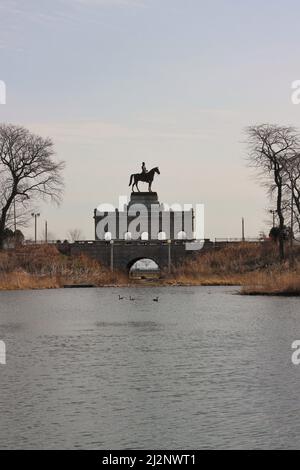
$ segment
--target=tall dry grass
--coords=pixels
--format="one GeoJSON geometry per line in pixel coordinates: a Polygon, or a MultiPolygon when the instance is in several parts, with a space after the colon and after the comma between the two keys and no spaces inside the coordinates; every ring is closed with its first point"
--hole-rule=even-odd
{"type": "Polygon", "coordinates": [[[200,254],[194,259],[188,261],[178,268],[174,269],[172,276],[176,283],[194,285],[236,285],[243,286],[241,293],[246,294],[295,295],[300,295],[300,255],[299,250],[294,249],[295,264],[291,270],[288,261],[282,264],[278,262],[278,254],[276,244],[267,242],[259,244],[249,243],[233,244],[221,249],[200,254]]]}
{"type": "Polygon", "coordinates": [[[269,268],[277,263],[277,255],[276,248],[273,244],[245,243],[230,244],[221,249],[209,251],[201,253],[196,257],[187,261],[181,266],[174,269],[172,275],[177,282],[184,283],[207,285],[242,285],[249,276],[249,273],[269,268]]]}
{"type": "MultiPolygon", "coordinates": [[[[155,285],[241,285],[243,294],[280,294],[284,295],[300,293],[300,253],[295,252],[296,263],[292,271],[287,263],[283,264],[278,263],[277,247],[272,243],[257,244],[253,243],[242,243],[227,246],[215,251],[202,252],[196,257],[187,261],[179,267],[173,269],[171,275],[165,273],[162,279],[154,282],[155,285]]],[[[111,285],[129,285],[128,276],[124,273],[112,273],[97,262],[83,255],[75,256],[67,256],[60,253],[55,246],[46,245],[20,247],[11,251],[0,252],[0,289],[28,289],[55,288],[70,284],[74,285],[86,284],[98,286],[111,285]]]]}
{"type": "Polygon", "coordinates": [[[110,284],[120,284],[128,282],[127,277],[120,273],[112,273],[107,269],[94,260],[82,255],[70,257],[62,254],[57,250],[55,246],[47,245],[39,245],[37,246],[30,246],[20,247],[15,250],[4,252],[0,252],[0,289],[53,288],[71,284],[90,284],[98,286],[110,284]]]}
{"type": "Polygon", "coordinates": [[[264,272],[259,272],[253,273],[243,287],[240,293],[247,295],[300,295],[300,266],[298,265],[294,271],[286,271],[276,270],[264,272]]]}

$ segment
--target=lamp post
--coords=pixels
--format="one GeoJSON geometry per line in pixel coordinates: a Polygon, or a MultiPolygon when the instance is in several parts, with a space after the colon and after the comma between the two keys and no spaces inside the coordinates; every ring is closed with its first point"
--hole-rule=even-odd
{"type": "Polygon", "coordinates": [[[275,215],[277,211],[275,210],[269,210],[269,213],[271,213],[273,217],[273,229],[275,226],[275,215]]]}
{"type": "Polygon", "coordinates": [[[31,213],[31,216],[34,217],[35,221],[34,220],[35,224],[35,245],[37,242],[37,219],[40,215],[40,213],[31,213]]]}
{"type": "Polygon", "coordinates": [[[171,240],[169,239],[167,240],[168,246],[168,273],[171,273],[171,240]]]}
{"type": "Polygon", "coordinates": [[[114,270],[114,240],[110,240],[110,248],[111,246],[110,252],[111,250],[110,255],[111,258],[110,261],[111,267],[110,265],[111,271],[112,273],[114,270]]]}
{"type": "Polygon", "coordinates": [[[16,235],[17,226],[16,217],[16,206],[15,197],[13,201],[14,217],[14,231],[16,235]]]}
{"type": "Polygon", "coordinates": [[[294,219],[294,211],[293,213],[294,207],[294,201],[293,192],[292,190],[291,199],[291,214],[290,236],[290,266],[293,267],[294,263],[293,244],[293,237],[294,219]]]}
{"type": "Polygon", "coordinates": [[[243,216],[242,218],[242,240],[244,243],[245,239],[245,221],[243,216]]]}

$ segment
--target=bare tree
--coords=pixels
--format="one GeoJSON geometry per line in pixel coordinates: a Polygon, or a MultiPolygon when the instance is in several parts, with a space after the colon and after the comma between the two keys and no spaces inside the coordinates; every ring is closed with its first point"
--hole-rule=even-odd
{"type": "Polygon", "coordinates": [[[296,154],[285,162],[285,167],[287,178],[285,196],[285,203],[287,210],[289,218],[289,223],[291,227],[291,235],[296,232],[300,232],[300,154],[296,154]]]}
{"type": "Polygon", "coordinates": [[[74,228],[69,230],[67,235],[69,240],[70,239],[73,242],[80,240],[84,240],[82,239],[84,238],[81,230],[77,228],[74,228]]]}
{"type": "Polygon", "coordinates": [[[284,248],[284,241],[286,233],[285,221],[287,206],[286,192],[288,188],[289,177],[287,170],[288,165],[295,159],[295,155],[299,154],[300,146],[300,140],[299,135],[293,127],[287,127],[275,125],[263,124],[248,127],[246,130],[248,136],[249,152],[248,158],[250,165],[256,168],[270,196],[275,197],[276,203],[276,210],[279,223],[279,255],[281,260],[284,260],[285,253],[284,248]]]}
{"type": "Polygon", "coordinates": [[[7,214],[6,223],[6,228],[10,229],[15,231],[15,228],[22,228],[27,227],[30,223],[32,219],[32,212],[39,210],[35,206],[30,206],[28,200],[28,205],[24,204],[16,197],[13,202],[7,214]]]}
{"type": "Polygon", "coordinates": [[[53,157],[54,155],[53,142],[48,138],[45,139],[31,133],[26,129],[22,127],[13,125],[1,124],[0,127],[0,249],[3,249],[4,231],[7,225],[11,221],[14,200],[18,204],[18,208],[22,207],[25,214],[30,202],[37,198],[49,199],[58,203],[61,199],[63,187],[62,172],[65,163],[61,161],[56,162],[53,157]]]}

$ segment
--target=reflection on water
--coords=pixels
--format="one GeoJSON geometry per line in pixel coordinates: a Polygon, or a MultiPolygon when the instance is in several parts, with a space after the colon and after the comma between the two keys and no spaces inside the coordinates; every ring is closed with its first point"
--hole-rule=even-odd
{"type": "Polygon", "coordinates": [[[300,448],[300,403],[299,399],[300,369],[291,363],[291,343],[300,337],[300,299],[263,298],[232,295],[235,289],[218,287],[164,288],[139,288],[133,289],[79,289],[50,291],[0,292],[0,339],[5,340],[7,351],[7,366],[0,365],[0,448],[169,448],[300,448]],[[118,293],[135,296],[136,301],[118,300],[118,293]],[[159,294],[159,303],[151,300],[159,294]]]}

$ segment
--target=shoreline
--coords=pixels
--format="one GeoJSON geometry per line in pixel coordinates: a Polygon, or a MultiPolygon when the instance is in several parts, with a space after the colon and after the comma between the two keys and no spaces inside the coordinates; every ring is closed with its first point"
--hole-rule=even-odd
{"type": "Polygon", "coordinates": [[[58,285],[46,286],[34,285],[23,287],[16,287],[2,288],[0,282],[0,292],[32,291],[51,290],[80,289],[110,288],[112,289],[135,288],[154,288],[161,287],[159,288],[182,287],[229,287],[236,288],[236,290],[233,294],[244,296],[261,297],[300,297],[300,291],[286,290],[263,290],[263,288],[258,289],[254,287],[251,287],[236,283],[214,282],[175,282],[165,282],[133,282],[117,284],[119,283],[111,283],[95,285],[70,284],[66,285],[58,285]]]}
{"type": "Polygon", "coordinates": [[[186,262],[180,266],[172,267],[171,273],[161,272],[161,278],[130,278],[126,272],[112,272],[106,267],[102,266],[96,261],[83,255],[69,256],[59,253],[57,249],[51,245],[29,246],[22,246],[9,252],[0,252],[0,291],[32,290],[70,288],[105,287],[115,288],[160,287],[236,287],[241,295],[280,296],[300,296],[300,249],[295,254],[295,262],[292,269],[287,261],[283,263],[279,263],[275,244],[268,244],[258,246],[244,243],[201,254],[193,259],[186,262]]]}
{"type": "Polygon", "coordinates": [[[163,288],[178,287],[229,287],[236,288],[236,291],[232,293],[236,295],[246,296],[283,297],[300,297],[300,291],[266,291],[248,287],[241,284],[220,282],[218,283],[201,282],[195,283],[196,282],[165,281],[163,282],[133,282],[117,284],[119,283],[111,283],[95,285],[74,284],[50,286],[42,286],[34,285],[36,286],[4,288],[0,286],[0,292],[30,291],[53,290],[76,289],[82,289],[109,288],[113,289],[134,288],[155,288],[159,287],[163,288]]]}
{"type": "Polygon", "coordinates": [[[4,289],[0,287],[0,296],[2,291],[3,292],[36,291],[55,290],[78,289],[110,289],[139,288],[145,288],[152,289],[158,287],[166,288],[179,287],[234,287],[238,289],[234,292],[232,292],[233,295],[237,295],[249,297],[300,297],[300,292],[258,292],[260,291],[252,292],[243,292],[243,286],[235,284],[185,284],[181,283],[163,284],[147,284],[138,283],[134,284],[105,284],[97,286],[88,286],[74,285],[71,287],[66,287],[62,286],[56,287],[42,287],[20,288],[4,289]]]}
{"type": "Polygon", "coordinates": [[[236,283],[226,283],[222,282],[218,283],[212,282],[199,283],[191,282],[161,282],[163,283],[155,282],[131,282],[127,283],[109,283],[105,284],[93,285],[75,284],[59,285],[45,286],[35,285],[23,287],[2,287],[0,282],[0,292],[11,291],[50,290],[70,289],[105,288],[128,288],[135,287],[133,288],[141,287],[139,288],[172,287],[236,287],[241,288],[242,286],[236,283]]]}

